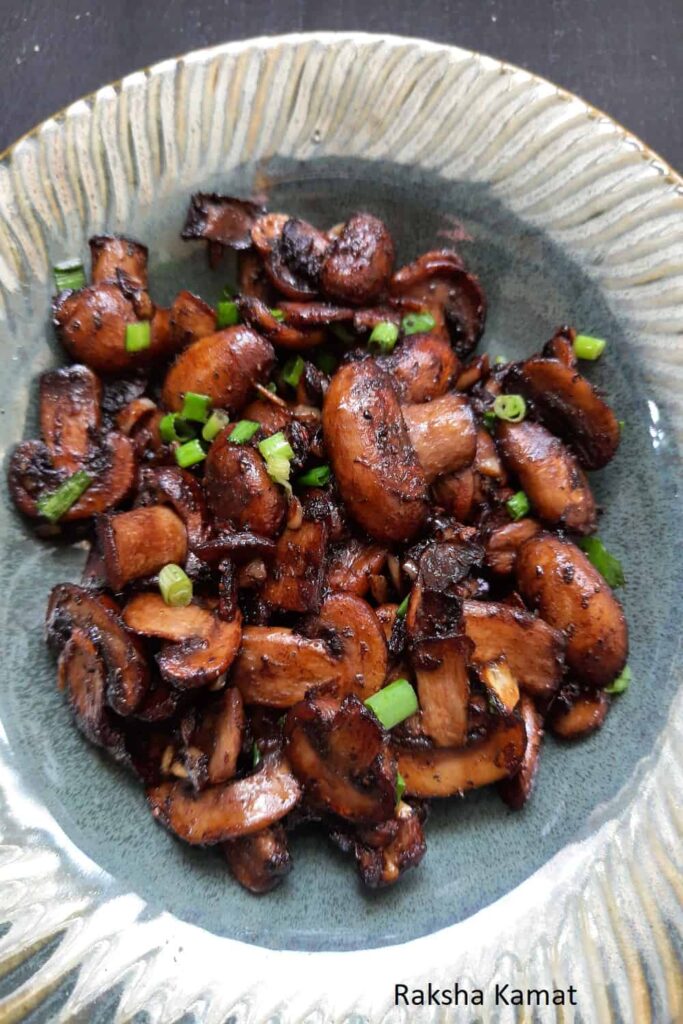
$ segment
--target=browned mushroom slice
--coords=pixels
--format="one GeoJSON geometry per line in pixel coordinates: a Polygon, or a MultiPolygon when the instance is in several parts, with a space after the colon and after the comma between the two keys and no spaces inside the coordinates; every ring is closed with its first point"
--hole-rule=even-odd
{"type": "Polygon", "coordinates": [[[558,327],[553,336],[545,345],[543,349],[543,355],[544,357],[558,360],[571,369],[577,368],[578,361],[573,349],[573,343],[576,337],[577,332],[574,328],[567,326],[558,327]]]}
{"type": "Polygon", "coordinates": [[[104,663],[98,652],[96,645],[83,630],[75,627],[59,655],[58,666],[58,687],[65,691],[78,728],[90,742],[107,750],[118,760],[124,760],[126,755],[123,734],[116,724],[106,703],[107,673],[104,663]]]}
{"type": "Polygon", "coordinates": [[[177,412],[182,408],[184,395],[188,391],[208,395],[215,407],[226,409],[231,413],[237,412],[247,403],[257,383],[265,381],[276,360],[271,344],[257,333],[244,325],[237,325],[207,336],[185,348],[178,356],[166,375],[162,392],[163,402],[167,408],[177,412]]]}
{"type": "Polygon", "coordinates": [[[233,875],[242,886],[251,892],[257,894],[270,892],[281,883],[292,868],[292,862],[285,830],[281,825],[275,825],[259,832],[226,842],[222,847],[222,851],[233,875]]]}
{"type": "Polygon", "coordinates": [[[576,533],[584,534],[594,532],[596,525],[596,507],[588,481],[575,458],[562,442],[539,424],[526,420],[519,423],[499,422],[496,429],[496,437],[508,468],[517,477],[533,508],[540,518],[549,523],[576,533]]]}
{"type": "Polygon", "coordinates": [[[539,417],[550,431],[565,440],[575,452],[582,466],[587,469],[603,468],[613,457],[620,442],[620,428],[614,413],[600,396],[594,386],[575,369],[556,359],[535,357],[513,367],[507,377],[509,386],[517,388],[528,398],[532,400],[539,417]]]}
{"type": "Polygon", "coordinates": [[[275,290],[264,269],[263,261],[258,253],[254,249],[239,251],[238,256],[238,286],[237,290],[240,295],[257,298],[273,307],[277,301],[275,290]]]}
{"type": "Polygon", "coordinates": [[[511,714],[519,702],[520,698],[519,686],[504,655],[496,659],[485,663],[478,666],[478,673],[481,680],[495,704],[503,714],[511,714]]]}
{"type": "Polygon", "coordinates": [[[511,671],[521,688],[534,696],[550,696],[559,688],[562,676],[565,641],[564,636],[545,622],[529,613],[499,603],[475,601],[464,601],[463,613],[465,634],[474,642],[473,662],[480,665],[491,662],[504,655],[511,671]]]}
{"type": "Polygon", "coordinates": [[[250,562],[259,556],[270,557],[274,554],[276,546],[272,539],[247,531],[230,531],[223,528],[192,548],[199,558],[212,565],[220,562],[227,558],[238,564],[250,562]]]}
{"type": "Polygon", "coordinates": [[[43,373],[40,379],[40,427],[42,437],[50,450],[53,466],[70,474],[81,468],[88,453],[95,444],[101,424],[100,406],[102,394],[101,384],[95,374],[85,366],[75,365],[43,373]]]}
{"type": "Polygon", "coordinates": [[[331,594],[324,602],[311,630],[314,635],[323,637],[337,657],[341,668],[340,683],[340,694],[352,693],[364,699],[378,690],[383,684],[387,669],[387,648],[383,630],[372,608],[362,598],[349,594],[331,594]]]}
{"type": "Polygon", "coordinates": [[[375,717],[356,696],[348,695],[340,705],[320,697],[310,696],[290,710],[285,723],[286,749],[293,771],[302,783],[307,800],[313,807],[330,812],[348,820],[368,823],[381,822],[392,816],[395,802],[396,766],[387,744],[386,735],[375,717]]]}
{"type": "Polygon", "coordinates": [[[602,690],[586,689],[570,683],[563,688],[553,702],[547,721],[553,734],[567,740],[579,739],[599,729],[603,724],[610,706],[609,696],[602,690]]]}
{"type": "Polygon", "coordinates": [[[303,329],[319,328],[332,324],[354,320],[354,309],[321,302],[301,302],[283,301],[277,304],[285,315],[286,323],[292,327],[303,329]]]}
{"type": "Polygon", "coordinates": [[[300,787],[286,760],[277,754],[265,757],[256,772],[245,778],[209,787],[196,794],[183,782],[164,783],[148,790],[147,796],[155,819],[191,845],[210,845],[258,832],[280,820],[294,808],[300,799],[300,787]]]}
{"type": "Polygon", "coordinates": [[[457,472],[467,467],[473,462],[477,447],[477,432],[473,413],[468,401],[464,396],[450,393],[420,404],[403,405],[401,409],[411,442],[428,482],[433,482],[439,475],[457,472]]]}
{"type": "Polygon", "coordinates": [[[157,407],[153,401],[146,397],[139,397],[134,399],[120,410],[116,415],[115,419],[116,427],[123,435],[135,437],[144,423],[153,413],[157,411],[157,407]]]}
{"type": "Polygon", "coordinates": [[[169,328],[172,349],[175,353],[198,340],[214,333],[216,328],[216,311],[200,298],[189,291],[183,290],[175,297],[169,312],[169,328]]]}
{"type": "Polygon", "coordinates": [[[396,833],[388,844],[380,847],[372,847],[358,842],[355,847],[355,853],[360,875],[364,884],[371,888],[383,887],[394,884],[409,868],[417,867],[423,858],[426,851],[426,843],[420,815],[417,810],[405,802],[401,802],[397,808],[395,820],[397,824],[396,833]]]}
{"type": "Polygon", "coordinates": [[[173,717],[178,708],[182,695],[158,676],[152,683],[141,703],[135,711],[134,718],[149,723],[162,722],[173,717]]]}
{"type": "Polygon", "coordinates": [[[524,723],[516,712],[514,716],[497,719],[487,738],[459,749],[442,748],[434,749],[411,747],[395,747],[399,772],[406,782],[406,794],[425,798],[453,796],[474,788],[478,788],[511,776],[521,765],[526,747],[526,736],[524,723]]]}
{"type": "Polygon", "coordinates": [[[524,723],[526,734],[526,748],[522,762],[516,774],[504,780],[499,783],[498,790],[505,803],[513,809],[518,810],[529,800],[534,788],[538,769],[540,749],[543,736],[543,725],[541,716],[537,711],[532,699],[527,695],[522,695],[519,709],[524,723]]]}
{"type": "Polygon", "coordinates": [[[467,391],[482,380],[488,377],[490,370],[490,363],[488,354],[484,354],[471,360],[462,370],[457,378],[455,385],[458,391],[467,391]]]}
{"type": "Polygon", "coordinates": [[[266,304],[257,298],[241,297],[238,301],[240,312],[244,320],[275,346],[280,348],[300,350],[318,346],[325,340],[325,332],[320,329],[303,329],[290,325],[286,319],[282,321],[277,318],[266,304]]]}
{"type": "Polygon", "coordinates": [[[74,584],[60,584],[52,589],[46,612],[46,634],[48,641],[57,650],[65,645],[74,629],[78,629],[92,640],[105,664],[107,672],[107,703],[120,715],[129,715],[136,711],[148,690],[149,674],[144,655],[135,638],[126,631],[121,623],[116,605],[111,599],[105,600],[74,584]]]}
{"type": "Polygon", "coordinates": [[[333,377],[323,404],[323,433],[338,484],[348,512],[378,541],[406,541],[412,539],[422,526],[427,515],[427,492],[425,476],[410,442],[397,398],[388,375],[370,360],[343,365],[333,377]]]}
{"type": "Polygon", "coordinates": [[[252,243],[251,229],[263,212],[263,207],[253,201],[212,193],[194,193],[191,198],[185,223],[180,236],[185,240],[202,239],[238,250],[249,249],[252,243]]]}
{"type": "Polygon", "coordinates": [[[192,474],[178,467],[165,467],[142,467],[139,477],[138,499],[148,498],[154,503],[169,504],[185,526],[190,547],[199,546],[205,539],[206,506],[201,486],[192,474]]]}
{"type": "Polygon", "coordinates": [[[567,636],[566,653],[567,665],[582,683],[598,687],[607,686],[625,668],[628,652],[628,631],[622,607],[603,578],[577,546],[549,534],[541,534],[524,543],[517,556],[516,573],[519,590],[527,604],[537,609],[542,618],[567,636]]]}
{"type": "Polygon", "coordinates": [[[323,261],[320,276],[320,284],[324,293],[337,301],[354,305],[367,305],[379,298],[385,290],[393,270],[394,258],[394,244],[386,225],[379,219],[368,213],[356,213],[345,223],[341,232],[330,245],[323,261]]]}
{"type": "Polygon", "coordinates": [[[269,478],[263,457],[250,446],[232,443],[229,439],[231,431],[229,426],[213,441],[206,461],[205,486],[207,501],[210,510],[220,520],[230,520],[239,528],[248,529],[267,538],[277,536],[283,524],[287,507],[285,492],[269,478]]]}
{"type": "Polygon", "coordinates": [[[540,532],[541,526],[533,519],[525,518],[515,522],[506,523],[493,529],[488,538],[485,546],[487,567],[497,575],[507,575],[514,572],[517,554],[522,544],[531,537],[540,532]]]}
{"type": "Polygon", "coordinates": [[[329,683],[338,684],[343,671],[343,665],[328,649],[323,640],[306,638],[286,628],[266,626],[248,626],[243,629],[241,648],[231,670],[231,681],[240,689],[246,704],[261,704],[274,707],[288,708],[302,700],[310,688],[329,683]]]}
{"type": "Polygon", "coordinates": [[[475,504],[475,474],[472,468],[467,468],[455,474],[448,474],[434,481],[432,488],[435,499],[444,509],[458,521],[464,523],[469,522],[473,513],[475,504]]]}
{"type": "Polygon", "coordinates": [[[270,564],[268,577],[262,591],[262,598],[272,608],[286,612],[316,612],[320,609],[323,574],[323,564],[327,540],[327,527],[325,523],[305,521],[296,529],[286,528],[278,539],[275,554],[270,564]]]}
{"type": "Polygon", "coordinates": [[[367,593],[370,585],[370,577],[382,572],[388,553],[386,548],[377,544],[367,543],[355,538],[350,538],[335,545],[329,552],[326,580],[327,586],[334,592],[346,592],[362,597],[367,593]]]}
{"type": "Polygon", "coordinates": [[[251,239],[253,244],[262,258],[267,258],[279,244],[285,224],[290,219],[288,214],[273,212],[264,212],[257,219],[251,229],[251,239]]]}
{"type": "Polygon", "coordinates": [[[114,591],[120,591],[131,580],[152,575],[169,563],[184,564],[187,554],[187,533],[182,521],[169,509],[159,504],[101,517],[97,525],[98,541],[104,560],[108,584],[114,591]]]}
{"type": "Polygon", "coordinates": [[[486,301],[481,285],[477,277],[467,272],[460,257],[450,249],[424,253],[414,262],[400,269],[391,280],[391,295],[419,303],[422,309],[431,311],[438,323],[446,321],[456,353],[462,358],[466,357],[476,345],[483,332],[486,315],[486,301]]]}
{"type": "Polygon", "coordinates": [[[264,398],[257,398],[246,406],[242,411],[243,418],[259,423],[264,434],[268,436],[288,428],[292,420],[292,412],[286,404],[275,403],[264,398]]]}
{"type": "Polygon", "coordinates": [[[182,761],[195,788],[200,789],[209,784],[214,785],[228,781],[235,775],[238,757],[241,751],[245,718],[241,693],[236,687],[228,687],[212,702],[188,712],[181,724],[181,733],[183,741],[182,761]]]}
{"type": "Polygon", "coordinates": [[[279,237],[274,240],[269,252],[264,257],[264,265],[266,273],[278,291],[293,300],[304,300],[317,293],[322,262],[329,245],[329,241],[326,236],[307,222],[296,218],[288,218],[283,225],[279,237]]]}
{"type": "Polygon", "coordinates": [[[460,368],[460,362],[448,340],[435,332],[419,333],[407,337],[390,355],[378,357],[377,361],[391,376],[396,391],[402,403],[424,403],[443,395],[448,391],[458,375],[460,368]]]}
{"type": "Polygon", "coordinates": [[[134,596],[126,605],[123,612],[123,619],[130,630],[141,635],[157,637],[166,640],[157,658],[162,676],[171,684],[182,689],[203,686],[213,682],[229,668],[239,649],[242,632],[240,611],[232,621],[225,621],[210,611],[194,603],[184,607],[167,606],[159,593],[145,592],[134,596]]]}
{"type": "Polygon", "coordinates": [[[118,272],[123,273],[128,281],[137,289],[145,291],[148,286],[148,248],[135,240],[115,235],[100,235],[90,238],[89,243],[91,258],[91,280],[93,284],[110,283],[118,283],[118,272]]]}
{"type": "Polygon", "coordinates": [[[422,728],[437,747],[457,747],[465,745],[468,728],[468,705],[470,690],[468,674],[468,659],[472,645],[466,636],[455,636],[423,640],[414,647],[412,654],[412,662],[417,682],[419,701],[422,712],[422,728]]]}
{"type": "Polygon", "coordinates": [[[374,609],[377,618],[382,628],[388,645],[389,645],[397,618],[398,605],[394,603],[385,603],[374,609]]]}

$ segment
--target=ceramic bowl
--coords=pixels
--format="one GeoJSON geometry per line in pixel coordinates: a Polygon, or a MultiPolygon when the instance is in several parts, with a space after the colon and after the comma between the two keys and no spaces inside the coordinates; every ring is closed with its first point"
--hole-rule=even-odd
{"type": "MultiPolygon", "coordinates": [[[[393,1010],[394,983],[459,983],[484,990],[490,1020],[511,1012],[494,1003],[494,985],[577,989],[579,1008],[540,1010],[536,1020],[672,1021],[682,1012],[677,936],[680,932],[681,724],[679,638],[681,562],[678,447],[683,419],[683,182],[646,147],[604,115],[534,75],[473,53],[420,41],[352,34],[319,34],[247,41],[172,59],[98,91],[38,127],[5,154],[0,167],[0,336],[5,364],[0,386],[0,443],[5,459],[16,440],[36,434],[36,376],[61,358],[49,326],[52,263],[86,251],[88,236],[105,230],[129,233],[150,245],[152,292],[163,304],[183,284],[215,302],[224,280],[207,270],[202,248],[180,242],[179,231],[191,191],[267,192],[270,204],[326,225],[364,206],[388,220],[402,260],[435,245],[456,244],[483,282],[491,309],[483,349],[515,358],[536,350],[565,321],[610,340],[604,359],[587,371],[625,420],[623,442],[615,462],[594,478],[604,512],[599,533],[626,566],[625,606],[631,629],[633,685],[615,704],[602,731],[574,746],[546,743],[536,795],[523,813],[513,814],[488,790],[435,806],[428,827],[428,854],[422,866],[392,891],[363,892],[349,863],[316,834],[294,839],[295,870],[281,889],[259,900],[232,884],[219,857],[182,846],[152,822],[139,786],[85,743],[70,723],[41,634],[46,596],[53,582],[78,578],[84,551],[37,541],[2,494],[0,674],[1,765],[0,1020],[297,1021],[438,1020],[436,1007],[393,1010]]],[[[483,1011],[470,1005],[457,1020],[479,1020],[483,1011]]]]}

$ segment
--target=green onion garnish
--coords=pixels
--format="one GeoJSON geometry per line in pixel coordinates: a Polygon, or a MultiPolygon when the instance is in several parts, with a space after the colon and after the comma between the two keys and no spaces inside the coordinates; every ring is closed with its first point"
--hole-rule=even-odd
{"type": "Polygon", "coordinates": [[[202,429],[202,436],[205,441],[213,441],[218,434],[229,424],[230,419],[227,413],[222,410],[216,410],[211,415],[202,429]]]}
{"type": "Polygon", "coordinates": [[[194,439],[183,444],[178,447],[175,452],[176,463],[182,468],[188,468],[202,461],[206,458],[206,453],[201,443],[198,439],[194,439]]]}
{"type": "Polygon", "coordinates": [[[240,320],[239,310],[236,302],[231,299],[218,301],[216,308],[216,325],[218,329],[221,329],[238,324],[240,320]]]}
{"type": "Polygon", "coordinates": [[[526,412],[526,404],[524,398],[518,394],[510,395],[498,395],[495,399],[493,406],[493,412],[499,418],[505,421],[515,423],[521,422],[525,418],[526,412]]]}
{"type": "Polygon", "coordinates": [[[407,612],[410,599],[410,593],[404,597],[404,598],[399,605],[396,612],[396,616],[400,618],[404,618],[407,612]]]}
{"type": "Polygon", "coordinates": [[[51,522],[55,523],[73,506],[92,482],[91,476],[83,470],[79,470],[63,483],[53,492],[38,499],[37,508],[40,514],[51,522]]]}
{"type": "Polygon", "coordinates": [[[379,348],[380,352],[384,354],[390,353],[393,349],[398,338],[399,331],[397,325],[391,322],[386,321],[376,324],[371,333],[368,342],[369,346],[379,348]]]}
{"type": "Polygon", "coordinates": [[[126,325],[125,340],[125,348],[127,352],[132,353],[142,351],[148,349],[151,344],[151,327],[149,321],[141,321],[132,323],[126,325]]]}
{"type": "Polygon", "coordinates": [[[630,668],[627,664],[621,673],[609,686],[605,687],[605,692],[611,694],[620,694],[627,690],[632,680],[632,673],[630,668]]]}
{"type": "Polygon", "coordinates": [[[626,425],[626,421],[622,420],[618,420],[618,425],[621,432],[623,432],[625,428],[626,425]]]}
{"type": "Polygon", "coordinates": [[[505,502],[506,508],[513,521],[517,521],[525,516],[529,513],[531,507],[527,496],[524,491],[520,490],[505,502]]]}
{"type": "Polygon", "coordinates": [[[260,428],[260,424],[256,421],[244,420],[240,420],[235,426],[228,438],[229,441],[236,444],[240,444],[249,441],[260,428]]]}
{"type": "Polygon", "coordinates": [[[507,360],[506,359],[503,355],[497,355],[494,360],[494,364],[497,365],[501,365],[505,364],[507,360]]]}
{"type": "Polygon", "coordinates": [[[211,397],[203,394],[191,392],[186,392],[184,395],[183,406],[180,415],[182,419],[206,424],[212,404],[211,397]]]}
{"type": "Polygon", "coordinates": [[[283,432],[280,431],[264,439],[258,443],[258,448],[263,458],[267,460],[271,458],[283,458],[288,460],[294,458],[294,452],[283,432]]]}
{"type": "Polygon", "coordinates": [[[303,358],[297,355],[286,362],[282,372],[282,377],[285,382],[295,388],[298,384],[304,371],[305,365],[303,358]]]}
{"type": "Polygon", "coordinates": [[[431,331],[435,326],[436,322],[434,317],[427,311],[418,313],[410,313],[403,317],[401,323],[401,327],[404,335],[408,336],[417,333],[431,331]]]}
{"type": "Polygon", "coordinates": [[[284,311],[278,308],[274,308],[269,311],[271,315],[277,322],[283,322],[285,318],[285,314],[284,311]]]}
{"type": "Polygon", "coordinates": [[[396,783],[396,804],[400,803],[406,789],[406,784],[404,779],[400,772],[397,772],[396,783]]]}
{"type": "Polygon", "coordinates": [[[574,354],[577,358],[586,360],[595,361],[601,356],[606,346],[606,340],[586,335],[577,335],[574,340],[572,346],[574,354]]]}
{"type": "Polygon", "coordinates": [[[321,371],[331,376],[335,371],[338,364],[337,358],[330,351],[322,350],[315,354],[314,358],[316,364],[321,371]]]}
{"type": "Polygon", "coordinates": [[[252,749],[252,767],[255,768],[259,765],[262,759],[261,751],[256,742],[254,742],[252,749]]]}
{"type": "Polygon", "coordinates": [[[290,475],[291,465],[289,458],[275,456],[266,460],[266,469],[271,479],[274,482],[284,487],[287,492],[291,493],[290,475]]]}
{"type": "Polygon", "coordinates": [[[494,426],[497,419],[495,412],[491,409],[484,411],[482,419],[483,419],[483,425],[489,430],[493,429],[494,426]]]}
{"type": "Polygon", "coordinates": [[[591,563],[603,577],[611,588],[617,588],[624,585],[625,579],[623,568],[621,562],[607,550],[597,536],[582,538],[579,542],[579,546],[586,554],[591,563]]]}
{"type": "Polygon", "coordinates": [[[186,607],[191,603],[193,595],[193,583],[181,567],[173,563],[169,563],[162,568],[158,575],[159,588],[164,602],[171,607],[186,607]]]}
{"type": "Polygon", "coordinates": [[[69,290],[80,290],[86,283],[86,278],[82,262],[75,258],[55,264],[53,268],[55,284],[58,292],[69,290]]]}
{"type": "Polygon", "coordinates": [[[417,711],[419,706],[416,694],[410,682],[404,678],[396,680],[367,699],[364,704],[372,710],[385,729],[391,729],[417,711]]]}
{"type": "Polygon", "coordinates": [[[277,386],[275,382],[272,381],[265,385],[266,390],[273,394],[277,394],[277,386]]]}
{"type": "Polygon", "coordinates": [[[297,483],[304,486],[313,487],[325,487],[330,480],[331,472],[329,465],[322,465],[309,470],[297,478],[297,483]]]}
{"type": "Polygon", "coordinates": [[[178,413],[168,413],[163,417],[159,423],[159,430],[162,440],[167,443],[186,440],[192,438],[194,432],[192,426],[186,422],[178,413]]]}

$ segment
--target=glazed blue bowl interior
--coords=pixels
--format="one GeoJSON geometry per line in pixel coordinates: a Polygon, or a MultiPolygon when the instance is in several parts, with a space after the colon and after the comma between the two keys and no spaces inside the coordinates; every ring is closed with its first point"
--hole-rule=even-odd
{"type": "MultiPolygon", "coordinates": [[[[434,804],[427,826],[428,853],[422,865],[392,890],[365,892],[351,863],[318,831],[302,832],[291,839],[295,868],[282,887],[266,897],[253,897],[234,883],[217,852],[187,848],[153,822],[139,784],[88,745],[76,730],[55,683],[55,664],[43,644],[42,623],[48,592],[56,581],[78,578],[85,550],[40,542],[9,506],[5,482],[0,538],[4,627],[0,633],[2,673],[0,715],[16,770],[29,796],[46,807],[70,842],[108,874],[109,893],[135,891],[149,903],[149,914],[163,909],[218,934],[269,947],[310,950],[367,948],[409,940],[462,920],[511,890],[568,844],[595,830],[609,804],[656,745],[676,685],[671,667],[680,616],[681,520],[672,468],[675,452],[657,396],[646,392],[628,344],[629,325],[609,310],[598,287],[545,236],[516,219],[484,186],[454,183],[387,164],[334,161],[269,165],[269,205],[329,227],[360,207],[384,217],[394,235],[402,262],[427,249],[455,243],[484,284],[490,311],[481,350],[511,358],[537,352],[557,324],[570,323],[608,340],[606,354],[586,372],[605,393],[625,424],[621,449],[611,466],[591,478],[603,512],[599,534],[625,565],[628,584],[622,593],[630,628],[633,684],[626,694],[616,700],[601,732],[572,746],[548,739],[543,749],[537,788],[530,805],[519,813],[510,812],[493,789],[434,804]]],[[[0,434],[5,458],[18,439],[36,435],[37,374],[62,358],[49,328],[49,285],[29,286],[10,300],[11,335],[2,338],[7,368],[0,386],[0,434]]],[[[179,233],[189,196],[181,189],[160,207],[140,209],[133,223],[108,225],[139,238],[150,246],[152,295],[164,304],[183,286],[214,302],[232,273],[230,261],[215,275],[206,268],[204,246],[180,242],[179,233]]],[[[244,167],[238,175],[196,182],[196,187],[248,195],[252,191],[254,168],[244,167]]],[[[55,234],[50,259],[65,257],[55,234]]]]}

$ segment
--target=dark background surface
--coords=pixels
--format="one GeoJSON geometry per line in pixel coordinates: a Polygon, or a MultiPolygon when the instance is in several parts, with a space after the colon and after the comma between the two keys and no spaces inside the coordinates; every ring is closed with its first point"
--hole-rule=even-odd
{"type": "Polygon", "coordinates": [[[0,62],[0,150],[47,116],[85,93],[140,67],[192,49],[256,35],[315,30],[358,30],[419,36],[484,52],[530,69],[575,92],[622,122],[676,167],[683,170],[683,120],[680,93],[683,76],[683,8],[681,0],[497,0],[205,0],[199,4],[181,0],[31,0],[0,0],[2,55],[0,62]]]}

